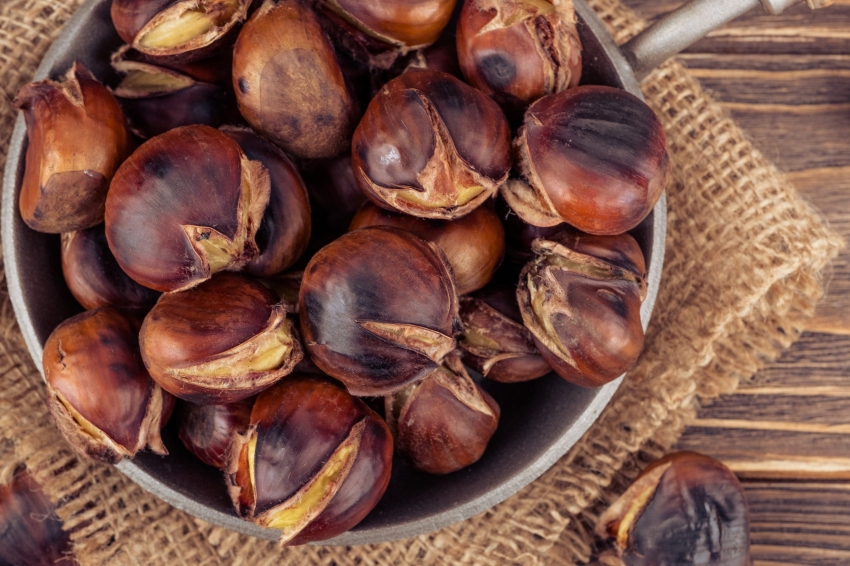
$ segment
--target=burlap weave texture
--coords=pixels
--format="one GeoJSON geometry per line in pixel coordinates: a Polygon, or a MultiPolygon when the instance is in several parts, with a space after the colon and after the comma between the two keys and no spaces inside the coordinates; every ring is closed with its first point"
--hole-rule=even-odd
{"type": "MultiPolygon", "coordinates": [[[[150,496],[111,467],[79,460],[64,442],[47,414],[41,379],[24,347],[5,290],[0,303],[0,467],[22,461],[59,505],[58,514],[72,534],[78,559],[84,564],[182,565],[375,564],[575,564],[588,560],[594,551],[589,527],[602,508],[619,493],[646,462],[662,454],[676,440],[701,401],[729,391],[792,343],[822,292],[821,274],[842,243],[679,64],[670,62],[643,82],[645,96],[666,126],[674,173],[668,191],[669,220],[667,251],[661,289],[641,359],[601,418],[569,454],[538,480],[495,508],[455,526],[405,541],[356,548],[312,547],[278,550],[275,545],[206,525],[150,496]]],[[[0,153],[4,160],[15,115],[10,102],[19,87],[30,78],[45,51],[80,0],[5,0],[0,6],[0,86],[5,94],[0,112],[0,153]]],[[[620,43],[645,25],[617,0],[589,1],[620,43]]]]}

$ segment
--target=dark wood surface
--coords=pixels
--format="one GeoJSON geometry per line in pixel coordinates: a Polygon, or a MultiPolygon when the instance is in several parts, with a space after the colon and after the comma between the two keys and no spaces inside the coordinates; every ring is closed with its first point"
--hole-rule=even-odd
{"type": "MultiPolygon", "coordinates": [[[[829,291],[800,341],[733,394],[722,398],[702,410],[677,447],[713,455],[727,464],[743,479],[750,505],[754,565],[759,566],[813,565],[822,566],[850,566],[850,248],[835,263],[829,291]]],[[[815,12],[801,5],[775,17],[757,9],[692,46],[680,58],[740,124],[758,148],[785,172],[806,198],[821,210],[834,228],[850,238],[850,0],[837,0],[833,6],[815,12]]],[[[651,20],[682,3],[671,0],[625,0],[626,4],[651,20]]]]}

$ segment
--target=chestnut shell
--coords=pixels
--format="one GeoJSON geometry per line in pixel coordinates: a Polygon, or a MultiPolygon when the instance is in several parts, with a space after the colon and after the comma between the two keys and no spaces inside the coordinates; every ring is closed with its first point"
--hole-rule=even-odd
{"type": "Polygon", "coordinates": [[[206,464],[223,470],[226,465],[226,458],[235,435],[246,431],[249,425],[251,411],[255,399],[251,397],[234,403],[224,404],[200,405],[180,400],[177,408],[178,436],[186,448],[199,459],[206,464]]]}

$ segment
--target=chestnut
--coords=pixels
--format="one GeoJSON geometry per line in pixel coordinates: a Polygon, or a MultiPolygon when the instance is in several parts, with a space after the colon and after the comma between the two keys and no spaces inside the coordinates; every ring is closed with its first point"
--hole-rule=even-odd
{"type": "Polygon", "coordinates": [[[637,226],[652,210],[665,188],[668,176],[669,163],[663,126],[653,111],[637,97],[622,90],[603,86],[582,86],[540,99],[528,108],[514,144],[516,168],[522,178],[505,183],[502,193],[511,208],[528,223],[543,227],[565,222],[584,232],[601,235],[621,234],[637,226]]]}
{"type": "Polygon", "coordinates": [[[120,267],[109,249],[103,224],[91,228],[63,234],[61,238],[61,247],[62,269],[67,286],[77,301],[86,309],[93,309],[103,306],[113,306],[120,309],[147,311],[157,300],[160,294],[137,283],[128,276],[120,267]]]}
{"type": "Polygon", "coordinates": [[[543,376],[551,372],[552,368],[535,346],[533,335],[525,328],[517,302],[515,287],[489,287],[470,296],[460,298],[460,314],[464,331],[458,342],[464,362],[485,377],[498,382],[509,383],[529,381],[543,376]]]}
{"type": "Polygon", "coordinates": [[[231,443],[237,434],[244,434],[248,429],[254,398],[252,397],[234,403],[224,404],[201,405],[180,401],[177,408],[178,436],[186,448],[205,464],[224,470],[226,464],[225,460],[229,451],[231,443]]]}
{"type": "Polygon", "coordinates": [[[111,7],[112,21],[120,37],[138,51],[148,56],[171,61],[194,61],[210,55],[214,51],[224,46],[237,28],[238,24],[245,20],[252,0],[113,0],[111,7]]]}
{"type": "Polygon", "coordinates": [[[576,26],[577,20],[572,0],[467,0],[462,9],[457,30],[457,47],[459,63],[467,82],[491,96],[505,108],[515,111],[543,96],[563,91],[579,84],[582,62],[581,45],[576,26]]]}
{"type": "Polygon", "coordinates": [[[319,251],[306,267],[299,294],[299,313],[304,344],[313,362],[327,374],[342,381],[351,393],[358,396],[375,396],[388,394],[431,373],[455,347],[454,333],[460,330],[455,282],[446,259],[436,246],[398,229],[385,227],[369,227],[347,234],[319,251]]]}
{"type": "Polygon", "coordinates": [[[353,397],[336,382],[324,377],[293,375],[259,395],[252,409],[248,433],[237,436],[231,447],[226,478],[234,505],[239,514],[262,526],[281,530],[280,545],[295,545],[331,538],[346,531],[361,521],[378,503],[389,482],[393,452],[392,439],[386,423],[360,400],[353,397]]]}
{"type": "Polygon", "coordinates": [[[379,206],[420,217],[449,220],[466,215],[496,193],[510,170],[509,126],[503,112],[492,99],[448,74],[424,70],[411,70],[387,83],[371,102],[354,135],[352,153],[355,176],[366,195],[379,206]]]}
{"type": "Polygon", "coordinates": [[[385,398],[387,421],[394,434],[397,451],[409,459],[417,469],[434,474],[446,474],[465,468],[480,459],[497,427],[501,410],[495,400],[472,380],[456,354],[447,355],[444,365],[436,369],[424,379],[390,395],[385,398]]]}
{"type": "Polygon", "coordinates": [[[748,515],[745,494],[735,475],[723,464],[707,456],[691,452],[680,452],[666,456],[647,467],[621,497],[600,516],[596,529],[598,536],[615,538],[616,552],[628,566],[746,566],[750,565],[748,515]]]}
{"type": "Polygon", "coordinates": [[[132,69],[133,65],[138,63],[170,69],[201,83],[212,84],[228,88],[232,83],[232,53],[228,51],[223,51],[196,61],[185,62],[163,61],[154,57],[148,56],[134,49],[129,45],[123,45],[111,55],[112,66],[117,70],[132,69]]]}
{"type": "Polygon", "coordinates": [[[82,454],[103,462],[116,463],[124,457],[132,457],[147,445],[155,453],[165,455],[167,451],[160,438],[160,428],[171,411],[173,399],[153,381],[144,366],[138,348],[138,323],[111,307],[104,307],[82,313],[63,322],[50,335],[45,343],[42,361],[48,396],[48,406],[60,431],[72,447],[82,454]]]}
{"type": "Polygon", "coordinates": [[[642,350],[644,335],[640,317],[640,305],[646,293],[646,274],[645,261],[638,243],[628,234],[613,236],[593,236],[570,230],[565,230],[545,240],[536,240],[532,247],[536,256],[521,272],[516,295],[524,324],[533,335],[539,351],[557,373],[569,382],[584,387],[597,387],[615,379],[634,364],[642,350]]]}
{"type": "Polygon", "coordinates": [[[25,85],[15,98],[14,105],[23,112],[27,127],[28,141],[25,170],[19,200],[21,216],[29,227],[40,232],[59,233],[89,228],[103,221],[105,200],[110,182],[117,168],[132,150],[132,143],[121,108],[110,91],[104,86],[79,62],[75,62],[60,81],[46,80],[25,85]]]}
{"type": "Polygon", "coordinates": [[[43,492],[41,487],[23,466],[13,471],[14,476],[0,487],[0,558],[0,563],[5,565],[24,566],[72,566],[77,563],[73,558],[72,546],[69,534],[63,530],[62,523],[55,513],[56,506],[43,492]]]}
{"type": "Polygon", "coordinates": [[[272,277],[258,280],[265,286],[273,291],[279,296],[287,311],[288,312],[298,314],[298,298],[303,277],[303,271],[296,271],[280,274],[272,277]]]}
{"type": "Polygon", "coordinates": [[[358,212],[352,221],[350,228],[352,231],[369,226],[393,226],[409,232],[438,246],[446,256],[455,276],[458,294],[462,295],[484,287],[492,278],[502,259],[505,239],[504,229],[497,215],[488,207],[482,206],[458,220],[450,221],[430,220],[397,213],[384,210],[368,202],[358,212]]]}
{"type": "Polygon", "coordinates": [[[188,291],[163,295],[144,320],[139,336],[142,358],[153,379],[167,391],[184,400],[197,403],[216,404],[232,403],[256,394],[290,373],[303,355],[294,326],[273,292],[257,282],[236,274],[221,274],[188,291]]]}
{"type": "Polygon", "coordinates": [[[296,0],[266,0],[245,25],[237,38],[233,58],[233,84],[240,112],[252,127],[291,154],[303,158],[327,158],[341,153],[348,147],[358,114],[357,104],[348,88],[332,47],[313,12],[296,0]]]}
{"type": "Polygon", "coordinates": [[[249,161],[235,141],[222,132],[203,125],[193,125],[175,129],[147,141],[121,165],[111,184],[106,205],[106,236],[111,250],[122,269],[136,281],[147,287],[165,292],[176,291],[192,287],[219,271],[240,269],[258,254],[255,237],[270,198],[270,181],[268,171],[259,161],[249,161]]]}
{"type": "Polygon", "coordinates": [[[247,273],[259,277],[267,277],[278,274],[293,265],[304,252],[310,240],[311,228],[310,203],[305,185],[295,166],[281,150],[248,128],[225,126],[220,129],[237,142],[247,158],[262,163],[268,171],[271,189],[269,202],[255,237],[258,248],[258,255],[248,262],[244,269],[247,273]]]}

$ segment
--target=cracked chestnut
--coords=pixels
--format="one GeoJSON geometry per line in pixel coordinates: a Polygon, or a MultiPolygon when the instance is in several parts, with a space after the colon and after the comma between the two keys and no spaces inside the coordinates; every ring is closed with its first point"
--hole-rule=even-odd
{"type": "Polygon", "coordinates": [[[224,270],[240,270],[259,253],[255,238],[270,197],[270,177],[262,163],[248,159],[235,141],[220,131],[200,124],[175,129],[147,141],[121,165],[111,184],[106,205],[106,234],[110,249],[123,270],[140,284],[166,293],[189,288],[224,270]]]}
{"type": "Polygon", "coordinates": [[[248,429],[254,398],[250,397],[234,403],[224,404],[200,405],[183,401],[178,402],[175,418],[178,422],[178,435],[182,443],[196,457],[206,464],[224,470],[231,443],[237,434],[244,434],[248,429]]]}
{"type": "Polygon", "coordinates": [[[584,232],[601,235],[621,234],[637,226],[651,211],[663,192],[668,178],[669,163],[663,126],[651,108],[635,96],[622,90],[603,86],[582,86],[540,99],[528,108],[514,144],[515,167],[521,176],[503,185],[502,194],[512,209],[528,223],[543,227],[565,222],[584,232]]]}
{"type": "Polygon", "coordinates": [[[306,267],[299,295],[299,313],[304,344],[313,362],[327,374],[342,381],[352,394],[360,396],[384,395],[423,378],[441,365],[443,358],[455,348],[454,333],[459,331],[458,304],[455,283],[446,259],[436,246],[398,229],[385,227],[369,227],[345,235],[318,252],[306,267]]]}
{"type": "Polygon", "coordinates": [[[303,356],[295,329],[284,307],[273,292],[257,282],[236,274],[221,274],[191,290],[163,295],[144,320],[139,336],[142,358],[153,379],[165,389],[181,399],[195,403],[220,404],[232,403],[256,394],[290,373],[303,356]]]}
{"type": "Polygon", "coordinates": [[[235,508],[240,515],[262,526],[281,530],[280,545],[295,545],[331,538],[348,530],[361,521],[377,504],[389,483],[393,453],[392,438],[385,422],[360,400],[353,397],[335,381],[322,377],[293,375],[258,396],[252,411],[248,433],[238,436],[232,444],[226,478],[235,508]]]}
{"type": "Polygon", "coordinates": [[[463,328],[463,332],[458,342],[464,362],[486,378],[505,383],[514,383],[528,381],[541,377],[551,372],[552,368],[536,347],[533,336],[523,325],[514,287],[489,287],[472,295],[460,298],[460,312],[463,328]]]}
{"type": "Polygon", "coordinates": [[[628,489],[599,519],[596,529],[597,535],[614,539],[617,554],[627,566],[746,566],[750,564],[748,515],[745,494],[735,475],[723,464],[707,456],[691,452],[680,452],[666,456],[646,468],[628,489]]]}
{"type": "Polygon", "coordinates": [[[540,352],[558,374],[571,383],[585,387],[597,387],[617,378],[634,364],[642,350],[644,338],[640,315],[641,303],[646,293],[646,271],[644,257],[636,241],[628,234],[613,236],[596,236],[565,230],[544,240],[537,240],[532,244],[536,258],[528,263],[521,273],[516,296],[525,326],[532,334],[540,352]]]}
{"type": "Polygon", "coordinates": [[[167,451],[160,438],[160,429],[171,412],[174,400],[153,381],[144,366],[138,348],[138,323],[110,306],[82,313],[63,322],[50,335],[44,345],[43,366],[48,396],[48,406],[59,429],[71,446],[81,454],[103,462],[116,463],[124,457],[132,457],[147,445],[156,454],[166,455],[167,451]]]}
{"type": "Polygon", "coordinates": [[[385,412],[388,424],[394,434],[397,451],[409,459],[417,469],[434,474],[447,474],[467,467],[480,459],[498,425],[500,409],[495,400],[472,380],[456,354],[448,355],[444,365],[436,369],[424,379],[390,395],[385,398],[385,412]]]}
{"type": "Polygon", "coordinates": [[[60,81],[45,80],[24,85],[13,104],[22,111],[26,122],[28,139],[25,170],[19,199],[20,214],[29,227],[40,232],[59,233],[89,228],[103,221],[105,200],[111,179],[121,163],[132,152],[132,143],[124,114],[114,96],[79,62],[75,62],[60,81]]]}
{"type": "Polygon", "coordinates": [[[266,0],[243,27],[235,44],[233,60],[233,84],[240,112],[253,128],[291,154],[303,158],[328,158],[347,150],[357,120],[358,106],[347,85],[331,44],[312,10],[296,0],[266,0]]]}
{"type": "Polygon", "coordinates": [[[491,96],[505,108],[516,111],[543,96],[563,91],[579,84],[582,62],[580,41],[576,27],[577,20],[572,0],[467,0],[461,12],[457,34],[458,56],[463,75],[470,84],[491,96]]]}
{"type": "Polygon", "coordinates": [[[451,266],[456,280],[458,294],[462,295],[484,287],[492,278],[503,257],[505,242],[504,228],[495,212],[487,206],[481,206],[462,218],[452,221],[430,220],[384,210],[368,202],[358,212],[352,221],[350,229],[355,230],[369,226],[390,226],[400,228],[436,245],[443,251],[451,266]]]}
{"type": "Polygon", "coordinates": [[[467,214],[494,195],[507,176],[511,165],[509,147],[510,132],[508,122],[499,106],[489,97],[448,74],[425,70],[411,70],[386,84],[373,99],[355,132],[352,147],[353,165],[356,179],[367,196],[379,206],[420,217],[448,220],[455,219],[467,214]]]}

